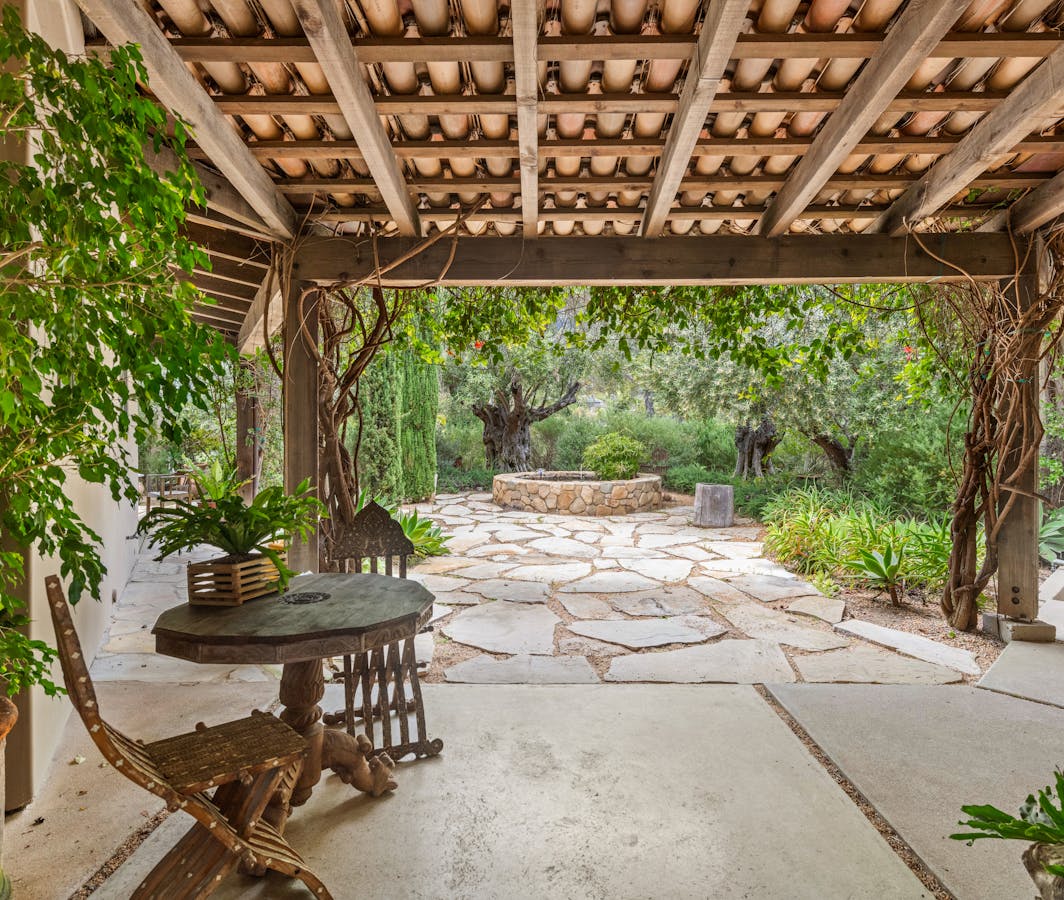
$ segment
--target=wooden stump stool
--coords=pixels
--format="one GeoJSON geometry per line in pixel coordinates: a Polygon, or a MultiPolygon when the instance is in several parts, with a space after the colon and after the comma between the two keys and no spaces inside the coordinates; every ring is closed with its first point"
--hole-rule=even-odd
{"type": "Polygon", "coordinates": [[[703,484],[699,483],[696,487],[694,510],[694,525],[704,527],[731,527],[734,523],[734,491],[732,485],[723,485],[703,484]]]}

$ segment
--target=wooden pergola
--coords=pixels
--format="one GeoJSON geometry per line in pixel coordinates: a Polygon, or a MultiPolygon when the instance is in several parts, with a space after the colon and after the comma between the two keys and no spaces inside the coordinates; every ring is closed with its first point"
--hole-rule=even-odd
{"type": "MultiPolygon", "coordinates": [[[[246,351],[278,328],[300,285],[363,279],[379,271],[384,286],[402,288],[431,282],[464,285],[823,283],[1009,279],[1021,303],[1038,291],[1035,266],[1016,273],[1023,243],[1064,211],[1064,45],[1050,0],[456,0],[76,0],[85,14],[88,45],[140,43],[155,98],[191,124],[208,208],[190,210],[188,235],[206,247],[214,267],[192,277],[213,301],[195,312],[246,351]],[[281,250],[290,255],[292,279],[285,299],[269,264],[281,250]],[[422,243],[445,230],[449,236],[423,249],[422,243]]],[[[1024,620],[1037,616],[1037,502],[1026,498],[1001,536],[1000,611],[1024,620]]],[[[286,383],[287,477],[316,477],[313,360],[289,333],[286,383]]]]}

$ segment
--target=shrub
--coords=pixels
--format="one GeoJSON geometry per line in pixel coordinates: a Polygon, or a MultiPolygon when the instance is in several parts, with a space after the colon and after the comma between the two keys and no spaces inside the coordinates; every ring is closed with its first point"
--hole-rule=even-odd
{"type": "Polygon", "coordinates": [[[456,493],[469,490],[490,490],[495,472],[482,466],[458,469],[451,465],[444,465],[438,470],[437,487],[437,493],[456,493]]]}
{"type": "Polygon", "coordinates": [[[439,469],[451,468],[456,460],[461,460],[465,468],[483,468],[485,464],[483,440],[483,425],[472,413],[452,403],[452,408],[440,417],[436,430],[436,445],[439,469]]]}
{"type": "Polygon", "coordinates": [[[707,468],[697,462],[669,468],[663,478],[663,486],[668,489],[687,494],[694,494],[697,483],[721,483],[713,480],[713,476],[707,468]]]}
{"type": "Polygon", "coordinates": [[[698,462],[698,445],[699,425],[664,416],[648,417],[641,412],[623,411],[611,411],[604,416],[604,427],[607,432],[623,434],[643,444],[646,450],[645,462],[656,467],[672,467],[698,462]]]}
{"type": "Polygon", "coordinates": [[[794,478],[787,474],[775,474],[766,476],[760,479],[749,479],[735,478],[730,472],[713,478],[714,483],[728,483],[733,484],[736,510],[742,514],[763,521],[766,507],[779,496],[793,488],[796,482],[794,478]]]}
{"type": "Polygon", "coordinates": [[[1039,537],[1039,556],[1047,562],[1051,563],[1064,553],[1064,508],[1051,511],[1041,526],[1039,537]]]}
{"type": "Polygon", "coordinates": [[[532,447],[532,460],[533,468],[542,468],[548,470],[553,470],[557,468],[558,443],[561,436],[569,428],[572,417],[559,414],[533,424],[531,429],[532,447]]]}
{"type": "Polygon", "coordinates": [[[601,423],[591,419],[575,416],[568,419],[565,429],[559,436],[556,446],[555,464],[559,470],[576,470],[581,468],[584,450],[605,432],[605,428],[601,423]]]}
{"type": "Polygon", "coordinates": [[[844,577],[887,590],[896,603],[904,585],[934,590],[943,584],[947,574],[951,543],[948,518],[934,523],[899,517],[886,505],[848,491],[828,490],[813,487],[792,490],[776,497],[765,507],[766,549],[780,561],[807,575],[825,578],[844,577]]]}
{"type": "Polygon", "coordinates": [[[582,461],[583,468],[594,472],[600,480],[620,480],[632,478],[637,473],[640,463],[646,458],[646,447],[638,441],[619,433],[610,433],[600,438],[585,450],[582,461]]]}
{"type": "MultiPolygon", "coordinates": [[[[861,492],[891,506],[911,514],[936,518],[950,508],[956,492],[956,475],[951,469],[948,441],[948,411],[915,409],[901,423],[878,429],[864,452],[858,456],[852,483],[861,492]]],[[[959,446],[951,456],[956,462],[961,458],[959,446]]]]}
{"type": "Polygon", "coordinates": [[[735,430],[733,426],[716,419],[710,419],[701,424],[696,435],[696,461],[708,470],[733,471],[736,461],[735,430]]]}

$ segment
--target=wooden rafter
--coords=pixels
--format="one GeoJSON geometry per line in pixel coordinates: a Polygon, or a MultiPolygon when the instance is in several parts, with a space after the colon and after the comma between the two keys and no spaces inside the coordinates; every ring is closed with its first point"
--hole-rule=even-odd
{"type": "Polygon", "coordinates": [[[271,337],[282,327],[284,314],[284,302],[280,288],[280,281],[272,269],[268,276],[260,286],[240,326],[236,342],[238,351],[243,354],[250,353],[254,350],[265,346],[267,333],[271,337]]]}
{"type": "Polygon", "coordinates": [[[359,61],[342,20],[336,3],[331,0],[293,0],[293,6],[316,57],[331,86],[341,112],[355,138],[386,205],[391,212],[400,233],[410,236],[420,233],[417,212],[396,157],[380,120],[368,87],[359,70],[359,61]]]}
{"type": "Polygon", "coordinates": [[[1000,105],[976,123],[954,150],[939,159],[919,181],[910,187],[870,228],[874,231],[897,235],[909,230],[947,203],[1000,155],[1010,151],[1016,143],[1053,115],[1064,100],[1064,47],[1060,47],[1011,92],[1008,103],[1000,105]]]}
{"type": "Polygon", "coordinates": [[[869,61],[772,202],[760,223],[759,234],[773,236],[784,233],[829,180],[880,116],[968,5],[971,0],[911,0],[891,28],[878,52],[869,61]]]}
{"type": "Polygon", "coordinates": [[[540,27],[537,0],[511,0],[511,15],[516,93],[522,224],[522,233],[527,238],[537,237],[538,185],[538,131],[537,118],[538,84],[536,52],[537,37],[540,27]]]}
{"type": "MultiPolygon", "coordinates": [[[[207,208],[213,210],[261,231],[268,231],[266,224],[254,209],[227,179],[194,160],[192,164],[204,191],[207,208]]],[[[177,156],[166,147],[161,147],[157,150],[149,146],[144,149],[146,161],[153,171],[162,174],[174,171],[177,167],[177,156]]]]}
{"type": "MultiPolygon", "coordinates": [[[[539,189],[543,194],[558,191],[648,191],[654,183],[649,177],[615,176],[545,177],[539,179],[539,189]]],[[[409,187],[421,192],[509,192],[519,190],[522,184],[519,176],[500,177],[485,176],[466,178],[410,178],[409,187]]],[[[714,176],[691,176],[682,178],[676,187],[682,191],[750,190],[774,190],[783,188],[787,181],[785,176],[763,175],[733,176],[723,174],[714,176]]],[[[278,188],[287,195],[307,195],[346,192],[377,194],[372,178],[302,179],[278,179],[278,188]]],[[[906,188],[919,180],[917,176],[902,173],[880,175],[870,174],[838,175],[825,181],[820,187],[836,190],[877,190],[906,188]]],[[[1046,182],[1049,176],[1037,173],[1016,173],[1005,171],[972,179],[969,185],[978,189],[995,187],[1006,190],[1036,187],[1046,182]]]]}
{"type": "MultiPolygon", "coordinates": [[[[643,216],[642,207],[560,207],[541,207],[537,218],[542,221],[561,222],[616,222],[639,224],[643,216]]],[[[677,206],[670,210],[667,217],[670,221],[756,222],[763,213],[762,209],[737,207],[691,207],[677,206]]],[[[805,212],[810,218],[840,221],[874,221],[888,207],[881,205],[825,205],[810,205],[805,212]]],[[[362,221],[385,222],[390,220],[390,214],[384,206],[367,206],[317,213],[307,211],[314,222],[331,223],[362,221]]],[[[939,211],[941,218],[970,220],[995,213],[996,206],[967,204],[947,207],[939,211]]],[[[421,212],[421,221],[445,225],[451,224],[460,214],[459,210],[451,208],[433,208],[421,212]]],[[[497,223],[520,224],[521,211],[506,209],[487,209],[480,216],[497,223]]],[[[999,227],[978,230],[997,231],[999,227]]]]}
{"type": "MultiPolygon", "coordinates": [[[[506,38],[486,36],[389,38],[375,37],[359,38],[354,44],[362,64],[391,62],[480,61],[513,62],[513,44],[506,38]]],[[[539,37],[539,58],[551,60],[642,60],[688,58],[697,40],[694,35],[645,35],[543,36],[539,37]]],[[[733,51],[733,59],[793,59],[870,58],[878,52],[886,37],[880,34],[845,33],[823,34],[794,32],[785,35],[748,33],[739,35],[733,51]]],[[[183,59],[190,62],[259,62],[304,63],[317,61],[306,38],[211,38],[178,38],[171,42],[183,59]]],[[[1012,32],[996,33],[948,33],[929,55],[935,58],[1035,58],[1048,56],[1062,41],[1055,31],[1039,33],[1012,32]]]]}
{"type": "MultiPolygon", "coordinates": [[[[466,95],[391,95],[373,97],[378,115],[454,115],[513,114],[515,99],[512,94],[470,94],[466,95]]],[[[598,94],[551,94],[539,100],[538,111],[541,115],[614,112],[671,114],[678,110],[679,94],[602,93],[598,94]]],[[[845,97],[845,92],[777,92],[739,92],[717,93],[707,112],[834,112],[845,97]]],[[[291,114],[324,115],[340,113],[341,107],[334,95],[217,95],[214,99],[217,109],[229,115],[282,115],[291,114]]],[[[989,112],[1011,97],[1008,91],[937,92],[903,91],[885,107],[887,112],[989,112]]]]}
{"type": "Polygon", "coordinates": [[[139,4],[123,0],[76,0],[87,16],[113,44],[136,43],[140,46],[152,91],[164,105],[188,121],[199,145],[203,147],[219,170],[261,218],[267,229],[276,237],[292,238],[297,230],[296,214],[286,200],[278,194],[266,173],[249,152],[238,134],[227,121],[166,39],[155,22],[139,4]]]}
{"type": "Polygon", "coordinates": [[[241,266],[259,270],[259,281],[269,264],[269,252],[266,245],[232,232],[213,228],[195,222],[187,222],[181,231],[186,238],[202,247],[211,258],[235,262],[241,266]]]}
{"type": "Polygon", "coordinates": [[[1010,207],[1000,212],[979,230],[999,230],[1006,227],[1019,234],[1027,234],[1064,214],[1064,171],[1057,175],[1017,201],[1010,207]]]}
{"type": "Polygon", "coordinates": [[[690,163],[693,150],[705,124],[707,114],[715,96],[749,6],[749,0],[710,0],[679,100],[677,111],[672,122],[647,204],[647,210],[642,222],[641,233],[644,237],[656,237],[661,234],[667,213],[673,204],[679,184],[690,163]]]}
{"type": "MultiPolygon", "coordinates": [[[[518,158],[518,145],[515,140],[404,140],[393,143],[392,148],[399,158],[465,159],[518,158]]],[[[614,139],[555,139],[538,141],[538,158],[577,157],[656,156],[661,154],[665,143],[663,139],[618,138],[614,139]]],[[[261,140],[248,144],[250,150],[258,159],[363,159],[354,140],[261,140]]],[[[723,138],[708,137],[699,139],[693,151],[692,156],[771,155],[803,155],[812,145],[814,138],[757,138],[745,137],[723,138]]],[[[940,154],[949,152],[961,141],[961,136],[940,134],[934,136],[868,137],[859,141],[853,151],[859,154],[940,154]]],[[[1017,152],[1036,153],[1057,151],[1061,145],[1059,136],[1034,134],[1015,146],[1017,152]]],[[[189,152],[195,156],[204,156],[200,148],[192,147],[189,152]]]]}
{"type": "MultiPolygon", "coordinates": [[[[964,232],[926,235],[927,253],[917,241],[878,235],[819,234],[758,238],[741,235],[721,235],[648,241],[640,237],[553,237],[527,243],[494,237],[460,237],[455,241],[439,241],[418,253],[410,253],[419,243],[401,237],[379,242],[383,286],[403,288],[435,281],[447,285],[494,285],[502,283],[532,286],[600,285],[737,284],[914,281],[936,280],[993,279],[1007,277],[1015,269],[1014,244],[1008,235],[964,232]],[[406,253],[413,257],[403,264],[387,268],[406,253]]],[[[297,251],[292,267],[296,277],[323,282],[371,277],[375,263],[371,240],[346,237],[306,237],[297,251]]]]}

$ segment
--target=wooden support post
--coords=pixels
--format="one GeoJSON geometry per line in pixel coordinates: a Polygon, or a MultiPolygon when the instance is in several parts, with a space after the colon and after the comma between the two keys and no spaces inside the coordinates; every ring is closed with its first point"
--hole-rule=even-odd
{"type": "Polygon", "coordinates": [[[242,357],[240,361],[236,389],[236,459],[237,477],[245,485],[240,489],[245,501],[250,503],[257,493],[263,449],[259,400],[255,386],[255,366],[249,358],[242,357]]]}
{"type": "MultiPolygon", "coordinates": [[[[1040,526],[1040,502],[1032,496],[1017,496],[1014,506],[1001,526],[998,538],[998,571],[997,612],[1005,617],[1031,622],[1038,617],[1038,541],[1040,526]]],[[[1024,407],[1027,412],[1021,431],[1003,462],[1016,458],[1023,452],[1026,436],[1036,431],[1040,405],[1038,343],[1032,343],[1031,355],[1022,361],[1018,377],[1023,379],[1024,407]]],[[[1021,311],[1030,307],[1039,295],[1038,267],[1042,251],[1041,242],[1032,243],[1027,263],[1019,276],[1003,283],[1007,292],[1007,302],[1021,311]]],[[[1038,488],[1038,459],[1036,454],[1015,483],[1017,488],[1032,495],[1038,488]]]]}
{"type": "MultiPolygon", "coordinates": [[[[283,388],[284,440],[284,481],[286,491],[291,492],[307,477],[318,490],[319,428],[318,418],[319,376],[317,361],[307,344],[308,340],[318,342],[317,296],[313,293],[301,302],[304,283],[292,279],[285,292],[283,388]]],[[[290,551],[289,566],[296,571],[319,571],[319,550],[318,535],[316,531],[307,541],[295,540],[290,551]]]]}

